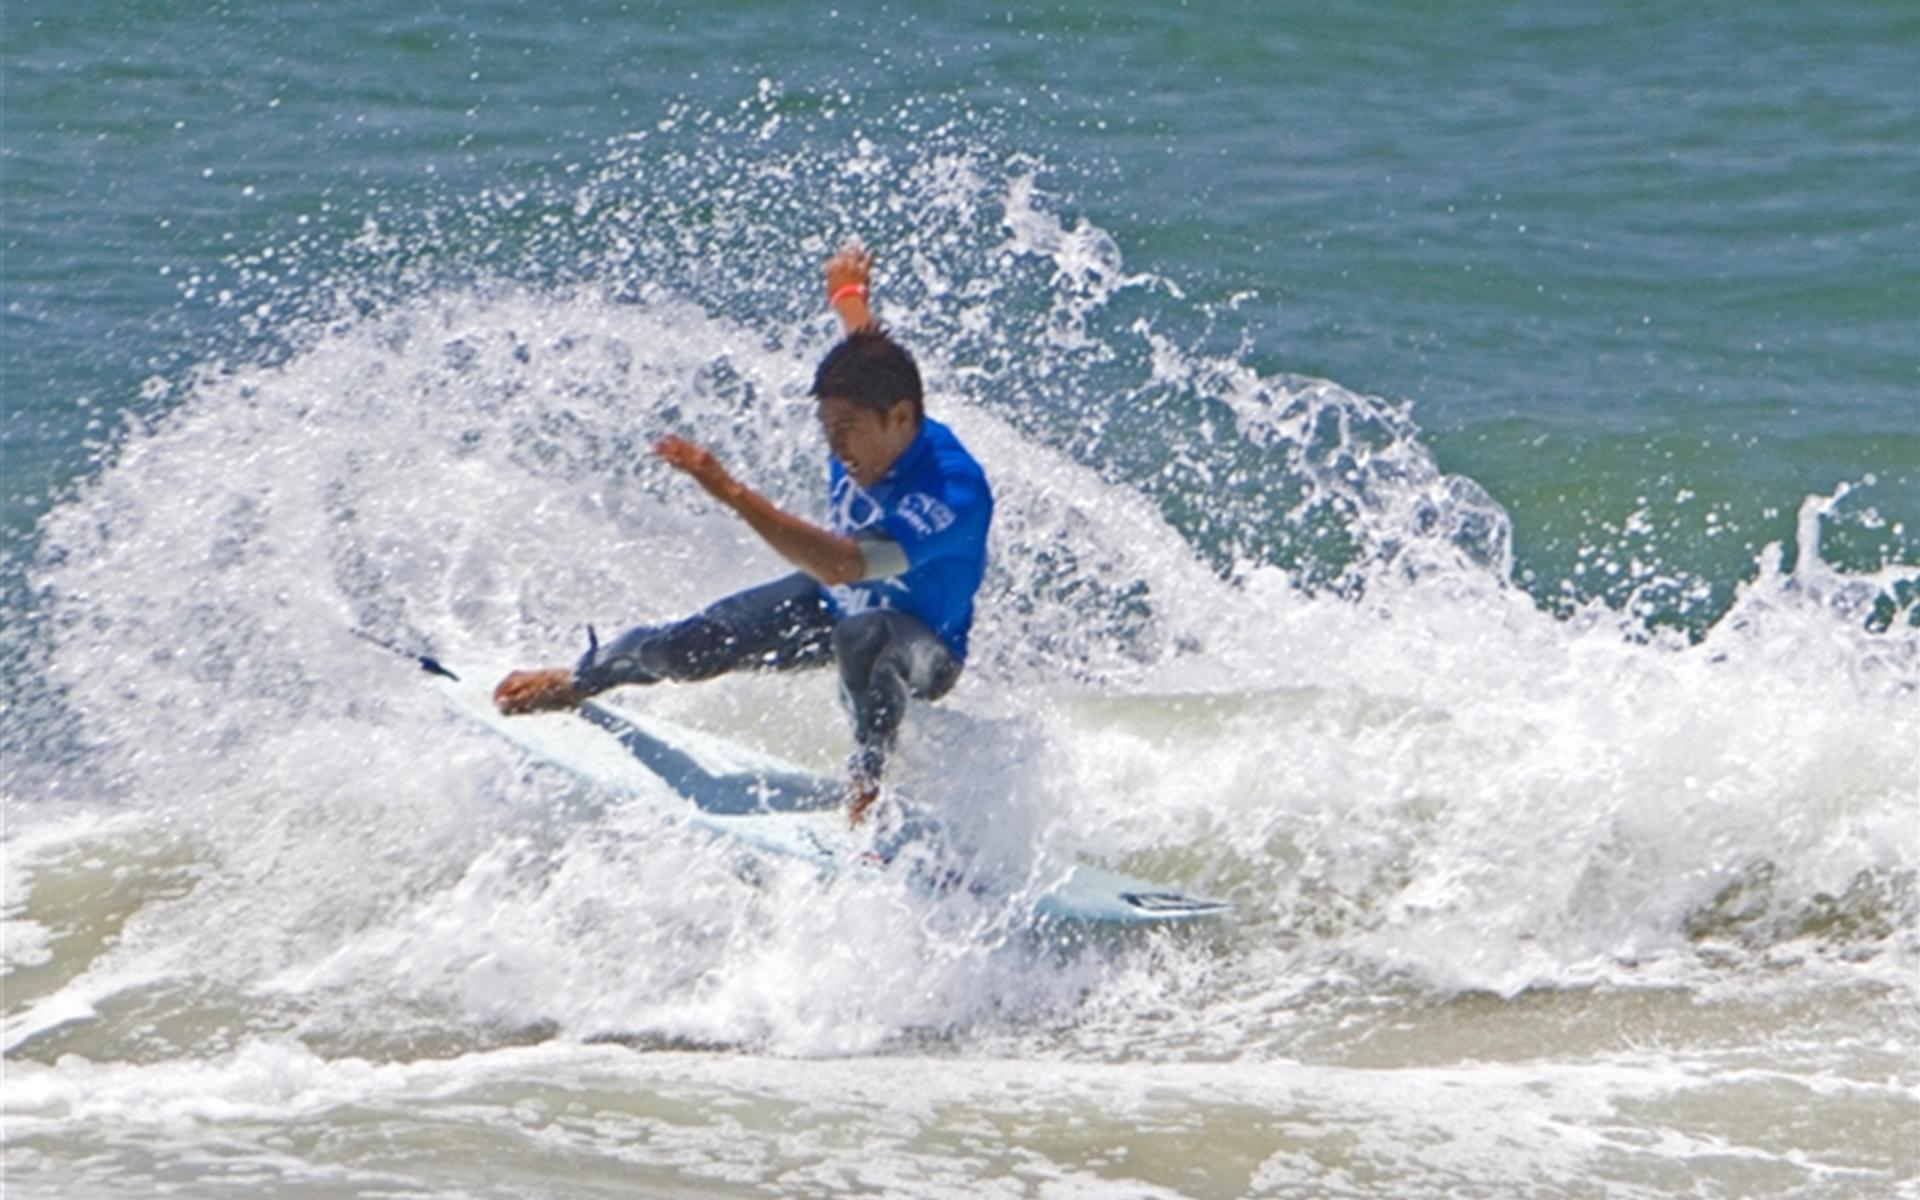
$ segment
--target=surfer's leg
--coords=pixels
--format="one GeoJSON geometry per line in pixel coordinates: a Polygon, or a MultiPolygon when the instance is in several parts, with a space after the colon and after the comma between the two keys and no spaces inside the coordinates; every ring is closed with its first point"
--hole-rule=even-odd
{"type": "Polygon", "coordinates": [[[800,572],[791,576],[726,597],[691,617],[667,624],[632,628],[611,642],[588,651],[574,670],[575,686],[588,695],[617,685],[651,683],[663,680],[696,681],[743,669],[788,669],[826,664],[831,654],[832,617],[818,583],[800,572]]]}
{"type": "Polygon", "coordinates": [[[842,696],[853,716],[857,748],[851,767],[857,782],[876,784],[895,741],[908,699],[935,700],[949,691],[959,677],[960,667],[940,638],[918,619],[897,612],[878,610],[847,617],[835,625],[832,636],[833,652],[840,671],[842,696]]]}

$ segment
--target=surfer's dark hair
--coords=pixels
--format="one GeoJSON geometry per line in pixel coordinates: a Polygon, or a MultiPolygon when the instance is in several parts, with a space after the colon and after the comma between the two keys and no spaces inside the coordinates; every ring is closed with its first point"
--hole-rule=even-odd
{"type": "Polygon", "coordinates": [[[870,411],[885,412],[904,400],[911,402],[916,422],[924,418],[924,394],[921,378],[912,356],[880,328],[866,328],[849,333],[820,362],[809,394],[817,398],[842,398],[870,411]]]}

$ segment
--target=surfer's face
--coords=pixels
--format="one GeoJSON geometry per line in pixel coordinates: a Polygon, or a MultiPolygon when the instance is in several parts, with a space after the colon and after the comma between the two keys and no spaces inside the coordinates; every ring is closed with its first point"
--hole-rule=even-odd
{"type": "Polygon", "coordinates": [[[877,482],[913,441],[918,425],[913,404],[903,400],[883,412],[863,407],[843,398],[825,396],[819,401],[818,415],[831,453],[838,459],[854,482],[864,488],[877,482]]]}

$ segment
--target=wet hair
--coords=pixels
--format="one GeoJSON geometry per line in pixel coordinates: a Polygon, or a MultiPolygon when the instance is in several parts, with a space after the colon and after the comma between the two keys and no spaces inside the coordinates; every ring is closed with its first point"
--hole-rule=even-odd
{"type": "Polygon", "coordinates": [[[864,409],[884,413],[903,400],[911,402],[916,423],[924,418],[924,396],[921,378],[913,358],[883,330],[872,328],[853,331],[831,349],[818,365],[809,395],[819,398],[842,398],[864,409]]]}

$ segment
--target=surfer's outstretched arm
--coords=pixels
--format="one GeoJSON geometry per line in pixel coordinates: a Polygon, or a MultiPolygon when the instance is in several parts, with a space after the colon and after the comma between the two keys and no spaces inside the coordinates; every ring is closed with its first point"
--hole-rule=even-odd
{"type": "Polygon", "coordinates": [[[831,586],[860,580],[867,568],[857,540],[835,533],[784,510],[754,490],[734,479],[708,450],[683,439],[670,436],[659,440],[653,449],[661,458],[694,478],[708,493],[734,511],[782,557],[821,583],[831,586]]]}

